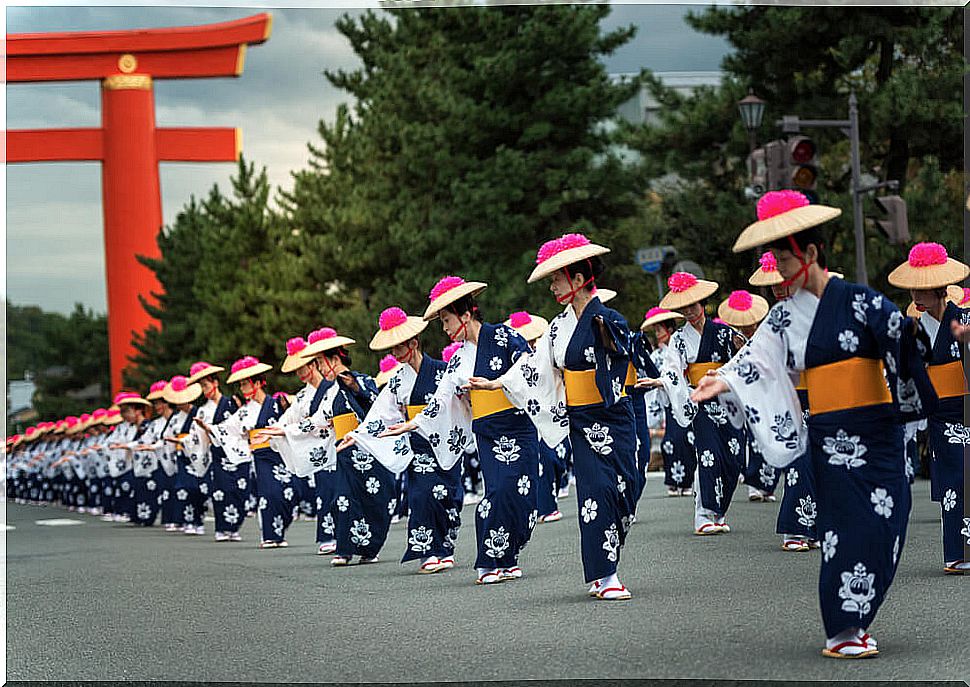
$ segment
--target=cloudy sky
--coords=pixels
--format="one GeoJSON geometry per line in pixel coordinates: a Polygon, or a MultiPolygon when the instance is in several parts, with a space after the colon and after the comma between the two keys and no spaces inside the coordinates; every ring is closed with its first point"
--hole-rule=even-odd
{"type": "MultiPolygon", "coordinates": [[[[159,126],[237,126],[243,129],[243,152],[247,158],[266,168],[274,186],[290,187],[290,172],[306,166],[308,142],[316,142],[318,120],[331,120],[345,94],[331,87],[322,74],[323,69],[353,68],[357,62],[347,42],[333,27],[335,19],[345,12],[358,13],[360,9],[269,9],[274,16],[272,36],[265,44],[249,48],[243,76],[236,78],[155,82],[156,119],[159,126]]],[[[6,295],[14,304],[34,304],[50,311],[69,312],[77,301],[101,313],[106,309],[100,171],[96,163],[45,163],[7,166],[6,227],[6,295]]],[[[723,41],[693,32],[683,21],[689,6],[651,5],[614,5],[606,29],[634,23],[638,28],[637,37],[607,61],[609,72],[632,72],[644,67],[659,71],[717,70],[728,45],[723,41]]],[[[255,7],[7,7],[6,33],[123,29],[191,25],[233,20],[262,11],[255,7]]],[[[9,129],[53,127],[96,127],[100,125],[99,88],[96,82],[44,84],[15,84],[6,86],[6,121],[9,129]]],[[[233,164],[163,163],[160,169],[164,220],[169,223],[192,194],[203,195],[216,183],[226,189],[233,164]]]]}

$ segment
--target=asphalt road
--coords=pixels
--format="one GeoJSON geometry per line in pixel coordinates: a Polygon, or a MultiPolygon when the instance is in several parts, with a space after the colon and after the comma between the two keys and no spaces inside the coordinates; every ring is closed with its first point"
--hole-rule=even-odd
{"type": "Polygon", "coordinates": [[[586,678],[821,679],[969,679],[970,641],[965,620],[970,606],[970,578],[942,575],[938,505],[929,501],[928,482],[917,481],[908,539],[895,584],[872,629],[882,655],[868,661],[837,661],[820,657],[823,636],[816,595],[819,552],[783,553],[774,526],[778,504],[748,503],[742,487],[730,512],[733,533],[715,537],[692,537],[690,499],[665,497],[660,476],[652,475],[621,560],[620,576],[634,594],[634,600],[616,604],[590,600],[582,578],[574,497],[562,501],[563,521],[539,526],[522,558],[523,579],[487,587],[474,586],[473,506],[465,508],[456,569],[432,576],[415,575],[415,564],[398,565],[405,541],[403,523],[393,526],[379,564],[332,570],[328,557],[315,556],[313,524],[301,521],[290,529],[288,550],[257,550],[255,524],[247,520],[244,544],[215,543],[210,539],[108,523],[53,507],[6,504],[6,530],[7,678],[13,680],[150,680],[359,682],[586,678]],[[53,518],[80,520],[80,526],[40,526],[34,521],[53,518]]]}

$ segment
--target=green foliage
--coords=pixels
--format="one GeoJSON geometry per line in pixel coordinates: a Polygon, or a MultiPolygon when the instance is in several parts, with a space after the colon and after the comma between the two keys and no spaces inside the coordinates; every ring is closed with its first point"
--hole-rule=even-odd
{"type": "MultiPolygon", "coordinates": [[[[370,339],[380,310],[396,304],[415,314],[423,312],[431,286],[444,275],[455,274],[491,284],[481,300],[486,320],[503,320],[511,311],[527,307],[548,315],[557,308],[543,285],[525,285],[540,243],[573,228],[582,228],[594,241],[618,238],[618,220],[635,210],[635,179],[610,150],[611,134],[600,124],[637,90],[637,83],[611,83],[600,60],[632,37],[632,28],[601,35],[599,25],[609,8],[557,6],[394,11],[392,16],[369,13],[357,19],[343,18],[336,24],[363,62],[361,70],[326,73],[331,82],[353,98],[354,108],[342,108],[333,124],[320,123],[323,146],[312,148],[311,168],[295,176],[294,190],[286,195],[288,212],[316,263],[319,278],[338,285],[353,305],[334,315],[356,339],[370,339]]],[[[629,244],[612,240],[611,266],[633,262],[629,244]]],[[[623,294],[628,271],[609,271],[607,281],[623,294]]],[[[433,331],[428,338],[435,354],[447,341],[433,331]]],[[[373,369],[377,355],[361,355],[373,369]]]]}
{"type": "MultiPolygon", "coordinates": [[[[859,99],[862,169],[883,179],[898,179],[908,206],[912,239],[932,238],[956,249],[962,242],[962,80],[965,68],[961,49],[962,15],[957,8],[746,7],[713,7],[689,16],[689,23],[700,31],[726,37],[734,49],[723,61],[725,78],[721,88],[701,90],[690,97],[680,96],[646,74],[652,92],[664,104],[659,125],[625,128],[626,143],[644,156],[640,172],[659,197],[659,220],[650,233],[652,243],[672,243],[702,266],[727,289],[744,287],[753,267],[753,255],[734,256],[729,250],[740,230],[754,219],[754,202],[744,199],[743,188],[749,183],[747,135],[737,113],[737,102],[751,86],[768,103],[759,137],[763,141],[782,136],[774,121],[789,113],[805,118],[846,119],[849,90],[854,88],[859,99]]],[[[842,218],[828,224],[830,265],[855,278],[848,140],[836,129],[814,129],[809,132],[821,152],[820,201],[843,209],[842,218]]],[[[867,264],[870,283],[885,289],[887,273],[905,257],[905,248],[890,245],[871,227],[867,232],[867,264]]],[[[876,207],[868,200],[865,214],[877,215],[876,207]]]]}
{"type": "Polygon", "coordinates": [[[8,301],[6,305],[7,327],[7,379],[22,379],[29,371],[37,388],[33,400],[34,408],[42,419],[60,418],[69,415],[77,415],[109,402],[110,387],[108,369],[107,321],[105,315],[97,315],[78,304],[69,316],[46,312],[35,306],[15,306],[8,301]],[[79,393],[86,398],[77,398],[79,393]]]}

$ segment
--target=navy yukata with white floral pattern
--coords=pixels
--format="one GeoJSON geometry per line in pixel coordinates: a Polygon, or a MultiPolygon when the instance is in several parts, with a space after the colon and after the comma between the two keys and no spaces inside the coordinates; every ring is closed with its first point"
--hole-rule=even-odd
{"type": "Polygon", "coordinates": [[[730,385],[729,411],[743,411],[748,426],[755,434],[768,462],[784,468],[804,452],[806,439],[791,374],[856,357],[883,361],[892,403],[877,403],[810,415],[807,424],[808,451],[813,465],[818,501],[816,527],[823,548],[819,582],[820,605],[827,637],[833,637],[850,628],[869,628],[891,585],[905,540],[911,497],[905,466],[902,423],[933,411],[937,400],[923,366],[911,320],[904,317],[887,297],[867,287],[831,277],[820,298],[802,290],[775,305],[748,345],[719,374],[730,385]],[[740,398],[741,408],[732,406],[740,398]]]}

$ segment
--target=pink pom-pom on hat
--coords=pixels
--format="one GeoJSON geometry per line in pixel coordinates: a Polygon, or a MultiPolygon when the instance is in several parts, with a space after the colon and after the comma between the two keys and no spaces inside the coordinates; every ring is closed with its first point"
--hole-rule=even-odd
{"type": "Polygon", "coordinates": [[[379,365],[380,372],[385,373],[389,372],[398,366],[401,363],[392,355],[388,354],[380,360],[379,365]]]}
{"type": "Polygon", "coordinates": [[[963,295],[961,299],[958,304],[960,306],[966,305],[970,300],[970,287],[963,287],[963,295]]]}
{"type": "Polygon", "coordinates": [[[407,313],[402,309],[396,306],[387,308],[380,314],[378,323],[381,331],[388,331],[394,328],[407,323],[407,313]]]}
{"type": "Polygon", "coordinates": [[[531,323],[533,318],[527,311],[519,311],[510,314],[509,323],[513,328],[517,329],[522,327],[531,323]]]}
{"type": "Polygon", "coordinates": [[[777,262],[774,254],[769,251],[763,253],[759,259],[760,265],[760,269],[765,272],[777,272],[777,262]]]}
{"type": "Polygon", "coordinates": [[[177,392],[181,392],[186,390],[188,386],[188,379],[184,376],[180,375],[176,375],[171,379],[169,383],[171,390],[177,392]]]}
{"type": "Polygon", "coordinates": [[[79,423],[79,418],[75,416],[69,416],[64,419],[68,427],[72,427],[79,423]]]}
{"type": "Polygon", "coordinates": [[[231,372],[234,374],[242,370],[259,365],[259,360],[252,356],[246,356],[234,362],[231,367],[231,372]]]}
{"type": "Polygon", "coordinates": [[[92,415],[88,413],[85,413],[80,416],[80,421],[83,423],[87,422],[92,419],[92,415]]]}
{"type": "Polygon", "coordinates": [[[671,275],[668,280],[668,286],[672,292],[679,293],[683,292],[697,285],[698,281],[695,275],[685,272],[676,272],[671,275]]]}
{"type": "Polygon", "coordinates": [[[938,265],[945,265],[948,259],[948,255],[945,248],[942,244],[930,242],[921,242],[914,245],[911,249],[908,256],[908,262],[911,267],[926,267],[938,265]]]}
{"type": "Polygon", "coordinates": [[[651,308],[645,313],[644,320],[646,320],[660,314],[665,314],[671,312],[670,310],[664,308],[656,307],[656,306],[651,308]]]}
{"type": "Polygon", "coordinates": [[[328,327],[324,327],[313,331],[308,334],[307,339],[308,345],[319,341],[337,336],[337,332],[332,328],[328,327]]]}
{"type": "Polygon", "coordinates": [[[159,392],[164,390],[167,384],[167,382],[163,380],[159,380],[152,384],[150,388],[150,393],[154,393],[159,392]]]}
{"type": "Polygon", "coordinates": [[[753,304],[753,299],[751,294],[745,290],[732,291],[728,298],[728,305],[731,309],[742,312],[750,310],[753,304]]]}
{"type": "Polygon", "coordinates": [[[428,300],[433,301],[448,291],[465,283],[463,278],[455,276],[446,276],[437,282],[430,292],[428,300]]]}
{"type": "Polygon", "coordinates": [[[123,401],[127,399],[135,398],[139,398],[139,395],[137,393],[129,392],[119,392],[114,398],[113,402],[117,405],[123,401]]]}
{"type": "Polygon", "coordinates": [[[563,251],[588,245],[592,242],[582,234],[576,233],[566,234],[559,238],[548,241],[541,246],[537,254],[536,263],[540,264],[552,257],[563,251]]]}
{"type": "Polygon", "coordinates": [[[286,343],[287,356],[293,356],[306,348],[308,344],[306,340],[301,337],[295,337],[290,339],[286,343]]]}
{"type": "Polygon", "coordinates": [[[455,353],[460,349],[462,345],[461,341],[457,342],[454,342],[445,347],[442,351],[442,360],[445,362],[450,362],[455,353]]]}
{"type": "Polygon", "coordinates": [[[106,416],[108,412],[105,408],[100,408],[93,411],[92,416],[96,419],[100,419],[106,416]]]}
{"type": "Polygon", "coordinates": [[[211,367],[216,367],[205,361],[200,361],[191,365],[189,372],[190,372],[190,376],[194,376],[202,371],[211,367]]]}
{"type": "Polygon", "coordinates": [[[782,190],[780,191],[771,191],[764,194],[759,200],[757,204],[757,216],[759,221],[765,220],[776,216],[794,209],[806,206],[810,204],[808,199],[804,194],[791,190],[782,190]]]}

